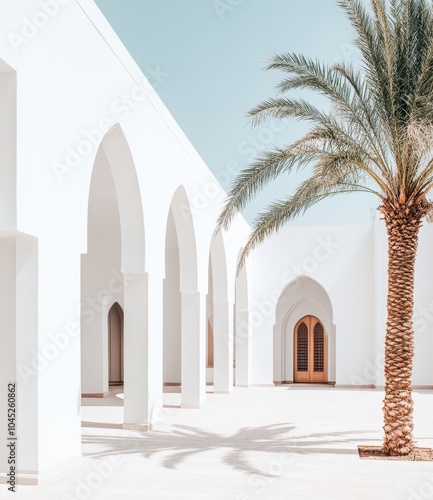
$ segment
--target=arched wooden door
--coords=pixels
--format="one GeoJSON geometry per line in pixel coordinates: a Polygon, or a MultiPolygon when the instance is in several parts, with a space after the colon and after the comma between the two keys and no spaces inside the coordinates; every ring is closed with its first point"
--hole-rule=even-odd
{"type": "Polygon", "coordinates": [[[322,323],[315,316],[304,316],[296,325],[294,331],[294,381],[306,383],[322,383],[327,382],[327,359],[328,355],[327,348],[327,335],[322,323]]]}
{"type": "Polygon", "coordinates": [[[123,321],[123,312],[121,307],[117,302],[110,308],[108,316],[109,362],[109,385],[122,385],[124,376],[124,366],[123,358],[124,360],[123,321]]]}

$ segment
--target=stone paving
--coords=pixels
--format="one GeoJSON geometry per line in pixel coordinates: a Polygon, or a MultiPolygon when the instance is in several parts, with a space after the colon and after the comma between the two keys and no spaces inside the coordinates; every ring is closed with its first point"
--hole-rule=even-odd
{"type": "MultiPolygon", "coordinates": [[[[381,409],[382,391],[342,389],[325,386],[288,386],[270,388],[237,388],[229,395],[208,393],[206,405],[199,410],[179,409],[180,395],[173,391],[164,395],[164,420],[149,432],[128,431],[121,428],[123,417],[122,395],[116,391],[103,400],[83,399],[82,418],[83,461],[81,465],[38,486],[19,486],[17,494],[8,493],[5,486],[0,486],[0,498],[20,498],[44,500],[195,499],[254,500],[258,499],[379,500],[416,500],[433,498],[433,462],[401,462],[358,459],[357,444],[381,444],[381,409]]],[[[417,446],[433,447],[433,391],[414,391],[416,436],[417,446]]]]}

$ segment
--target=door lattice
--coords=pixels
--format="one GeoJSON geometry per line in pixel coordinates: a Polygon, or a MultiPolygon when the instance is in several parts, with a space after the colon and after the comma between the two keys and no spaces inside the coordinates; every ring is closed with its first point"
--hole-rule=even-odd
{"type": "Polygon", "coordinates": [[[328,351],[327,344],[327,335],[323,325],[317,317],[309,315],[301,318],[295,326],[294,332],[294,381],[301,383],[325,383],[328,381],[327,374],[328,369],[327,364],[328,351]]]}
{"type": "Polygon", "coordinates": [[[317,323],[314,328],[314,372],[324,372],[324,331],[323,327],[321,323],[317,323]]]}
{"type": "Polygon", "coordinates": [[[299,326],[297,332],[297,352],[298,360],[297,367],[298,371],[303,372],[308,372],[308,329],[305,323],[302,322],[299,326]]]}

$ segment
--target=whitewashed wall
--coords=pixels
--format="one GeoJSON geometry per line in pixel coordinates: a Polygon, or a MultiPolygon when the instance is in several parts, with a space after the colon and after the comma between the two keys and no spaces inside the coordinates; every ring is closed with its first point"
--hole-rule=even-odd
{"type": "MultiPolygon", "coordinates": [[[[331,341],[329,345],[329,381],[341,386],[383,386],[383,358],[386,315],[387,266],[387,245],[384,224],[377,218],[372,226],[287,227],[266,242],[255,253],[253,259],[253,290],[252,307],[253,351],[253,383],[266,385],[283,380],[292,381],[293,377],[283,377],[282,366],[284,356],[281,338],[284,327],[293,329],[297,321],[307,314],[316,314],[324,323],[331,341]],[[302,284],[306,278],[311,278],[305,292],[302,284]],[[288,314],[302,300],[302,307],[288,314]]],[[[415,341],[414,386],[431,387],[433,383],[433,371],[430,360],[433,344],[433,262],[431,256],[433,249],[433,226],[426,225],[421,231],[416,270],[415,317],[415,341]]],[[[289,360],[288,371],[294,369],[289,360]]]]}
{"type": "MultiPolygon", "coordinates": [[[[37,239],[37,279],[32,283],[37,304],[33,322],[25,330],[37,332],[35,339],[11,341],[10,352],[18,348],[16,358],[31,365],[32,356],[51,356],[20,390],[28,403],[33,396],[37,402],[20,425],[23,438],[32,433],[31,449],[21,455],[21,468],[30,474],[41,477],[69,464],[81,455],[79,400],[81,388],[80,301],[97,295],[112,277],[107,269],[118,271],[119,257],[115,242],[100,260],[91,261],[92,241],[87,239],[88,205],[91,178],[95,159],[104,140],[112,175],[117,175],[116,186],[122,229],[122,259],[119,271],[137,277],[136,281],[113,299],[134,304],[137,315],[129,321],[146,322],[145,360],[134,359],[136,369],[124,369],[140,381],[137,388],[131,387],[129,400],[145,386],[149,400],[128,410],[132,420],[157,418],[162,396],[163,281],[165,273],[165,242],[167,219],[172,198],[181,185],[185,196],[176,208],[179,220],[183,217],[185,227],[192,222],[195,248],[184,247],[183,256],[196,255],[196,280],[194,292],[204,304],[207,287],[209,250],[217,216],[225,194],[97,8],[91,0],[53,0],[49,12],[36,0],[24,0],[13,3],[2,0],[0,4],[0,87],[8,90],[2,94],[0,106],[0,129],[7,142],[1,142],[0,150],[5,168],[2,172],[1,220],[4,237],[13,238],[16,231],[37,239]],[[130,202],[141,210],[140,217],[144,220],[145,252],[134,256],[134,243],[128,228],[130,202]],[[140,203],[127,200],[128,189],[136,176],[140,203]],[[120,170],[122,162],[133,165],[134,176],[126,172],[123,181],[120,170]],[[81,282],[81,260],[85,273],[93,273],[83,291],[81,282]],[[57,347],[52,338],[64,339],[57,347]],[[34,343],[39,350],[30,351],[34,343]],[[18,145],[15,149],[15,131],[18,145]]],[[[224,243],[233,285],[236,260],[247,230],[247,224],[239,218],[224,243]]],[[[94,387],[87,364],[82,375],[89,383],[88,391],[103,392],[105,381],[94,387]]],[[[92,338],[84,347],[84,358],[99,348],[101,339],[92,338]]],[[[197,333],[203,344],[206,326],[204,320],[197,333]]],[[[195,374],[205,381],[205,362],[195,374]]],[[[0,398],[0,412],[5,413],[3,392],[0,398]]],[[[18,332],[13,320],[9,329],[18,332]]],[[[1,294],[7,295],[7,281],[1,294]]]]}

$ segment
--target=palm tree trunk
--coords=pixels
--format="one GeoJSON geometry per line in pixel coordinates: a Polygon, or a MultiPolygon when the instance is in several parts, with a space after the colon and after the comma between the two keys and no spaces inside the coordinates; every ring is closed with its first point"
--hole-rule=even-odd
{"type": "Polygon", "coordinates": [[[383,410],[384,414],[384,440],[383,449],[386,454],[393,455],[408,455],[413,449],[413,434],[412,365],[414,351],[413,342],[413,309],[415,261],[418,242],[419,229],[421,225],[421,221],[427,211],[426,202],[417,205],[385,204],[379,209],[384,214],[388,238],[388,281],[387,318],[385,344],[385,394],[383,410]]]}

